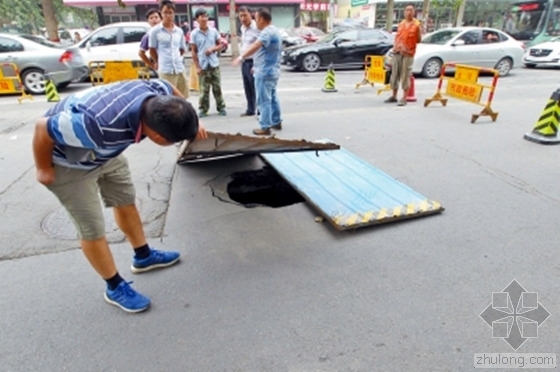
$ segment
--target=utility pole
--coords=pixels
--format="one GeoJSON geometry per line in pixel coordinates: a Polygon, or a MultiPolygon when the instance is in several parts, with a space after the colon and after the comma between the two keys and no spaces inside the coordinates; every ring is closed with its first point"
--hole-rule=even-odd
{"type": "Polygon", "coordinates": [[[422,12],[422,32],[425,33],[427,32],[427,27],[429,16],[429,6],[430,0],[425,0],[423,1],[422,12]]]}
{"type": "Polygon", "coordinates": [[[237,31],[237,20],[235,0],[229,0],[229,11],[230,33],[230,39],[231,45],[232,59],[236,58],[239,54],[239,47],[237,31]]]}

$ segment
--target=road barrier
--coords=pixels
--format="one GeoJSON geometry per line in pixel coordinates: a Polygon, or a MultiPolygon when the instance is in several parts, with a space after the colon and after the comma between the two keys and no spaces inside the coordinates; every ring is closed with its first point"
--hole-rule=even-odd
{"type": "Polygon", "coordinates": [[[54,82],[49,74],[45,74],[46,83],[45,88],[45,93],[47,97],[47,102],[58,102],[60,101],[60,97],[57,91],[56,86],[54,82]]]}
{"type": "Polygon", "coordinates": [[[322,89],[322,92],[337,92],[337,90],[335,87],[335,72],[332,63],[331,63],[328,68],[324,86],[322,89]]]}
{"type": "Polygon", "coordinates": [[[21,105],[22,100],[26,98],[32,100],[33,98],[32,96],[25,92],[25,89],[21,81],[17,67],[14,63],[6,63],[8,62],[0,64],[0,94],[14,94],[21,93],[21,97],[18,97],[18,101],[21,105]]]}
{"type": "Polygon", "coordinates": [[[444,107],[447,103],[447,99],[443,97],[442,90],[443,80],[448,81],[444,95],[480,105],[484,106],[483,110],[478,114],[473,114],[471,118],[471,123],[474,123],[481,116],[490,116],[493,122],[497,119],[498,113],[493,111],[490,106],[493,98],[497,83],[499,74],[497,70],[453,63],[445,63],[442,67],[436,94],[431,98],[425,100],[424,107],[426,107],[433,101],[440,101],[444,107]],[[490,85],[477,82],[480,72],[493,74],[492,82],[490,85]],[[455,67],[455,73],[453,77],[445,77],[446,67],[455,67]],[[486,103],[481,103],[484,88],[488,90],[486,103]]]}
{"type": "Polygon", "coordinates": [[[130,61],[93,61],[89,63],[90,75],[90,79],[93,85],[104,84],[125,80],[146,79],[150,79],[150,71],[143,61],[134,61],[128,60],[130,61]]]}
{"type": "Polygon", "coordinates": [[[541,144],[560,144],[560,139],[558,136],[558,128],[560,121],[560,88],[553,92],[550,98],[546,104],[534,127],[532,132],[524,135],[524,139],[541,144]]]}
{"type": "Polygon", "coordinates": [[[384,61],[384,56],[379,56],[369,55],[365,57],[365,62],[364,78],[361,83],[356,84],[356,89],[363,85],[369,85],[373,87],[375,86],[375,83],[384,84],[383,88],[378,89],[377,95],[381,94],[381,92],[391,90],[389,85],[390,75],[390,71],[385,70],[384,61]]]}

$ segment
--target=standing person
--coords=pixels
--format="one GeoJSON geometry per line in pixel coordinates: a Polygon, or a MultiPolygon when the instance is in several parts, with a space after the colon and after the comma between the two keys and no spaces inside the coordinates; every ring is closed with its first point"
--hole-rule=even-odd
{"type": "Polygon", "coordinates": [[[282,123],[280,105],[277,96],[277,86],[280,70],[280,60],[282,45],[282,40],[279,31],[272,23],[271,15],[269,10],[265,8],[260,8],[256,14],[256,26],[261,31],[256,41],[234,61],[234,65],[238,65],[248,57],[254,55],[254,75],[258,110],[260,113],[259,122],[260,128],[252,130],[255,135],[270,135],[271,129],[282,130],[282,123]]]}
{"type": "Polygon", "coordinates": [[[201,92],[199,99],[199,117],[207,117],[210,104],[209,95],[211,86],[216,103],[216,107],[219,115],[226,116],[225,103],[222,93],[221,86],[221,78],[218,54],[222,47],[219,32],[214,28],[208,26],[208,16],[207,11],[203,8],[199,8],[195,13],[195,18],[198,23],[199,27],[193,30],[190,37],[191,52],[193,63],[196,67],[197,73],[200,78],[201,92]]]}
{"type": "MultiPolygon", "coordinates": [[[[256,100],[255,85],[253,73],[253,58],[250,57],[243,60],[241,68],[245,95],[247,102],[247,107],[244,113],[241,114],[242,117],[255,115],[256,107],[256,100]]],[[[245,52],[257,39],[260,33],[259,29],[257,28],[256,23],[252,18],[249,8],[246,6],[240,6],[238,10],[238,14],[241,24],[241,53],[245,52]]]]}
{"type": "Polygon", "coordinates": [[[122,152],[129,146],[147,137],[159,145],[166,146],[184,140],[192,141],[196,138],[206,138],[207,134],[199,122],[194,109],[171,84],[158,78],[149,81],[135,80],[120,82],[92,88],[67,97],[48,110],[44,116],[37,121],[32,143],[37,180],[48,188],[59,200],[69,214],[79,235],[82,251],[93,268],[106,282],[105,301],[129,312],[142,312],[150,306],[150,299],[136,291],[119,274],[105,236],[105,225],[99,195],[103,199],[105,206],[113,208],[116,223],[126,236],[134,250],[131,269],[134,274],[174,265],[180,258],[179,252],[161,251],[151,248],[147,243],[139,213],[135,204],[135,191],[127,161],[122,152]]]}
{"type": "Polygon", "coordinates": [[[159,77],[166,80],[176,87],[184,97],[188,97],[188,84],[183,56],[187,48],[184,36],[182,29],[178,27],[174,24],[175,6],[173,2],[169,0],[162,0],[160,6],[160,11],[163,17],[162,22],[151,29],[149,33],[149,48],[151,57],[158,72],[159,77]]]}
{"type": "MultiPolygon", "coordinates": [[[[151,69],[156,70],[156,66],[147,54],[149,51],[149,36],[150,30],[142,37],[140,44],[139,52],[139,56],[146,65],[151,69]]],[[[157,9],[153,8],[146,11],[146,18],[151,28],[157,25],[161,22],[161,12],[157,9]]]]}
{"type": "Polygon", "coordinates": [[[414,6],[410,4],[405,7],[405,18],[398,26],[393,49],[392,67],[390,83],[393,93],[385,102],[388,103],[398,102],[398,106],[405,106],[407,93],[410,87],[410,79],[413,62],[416,49],[417,43],[421,41],[421,35],[420,22],[414,18],[415,10],[414,6]],[[403,98],[397,101],[397,96],[399,85],[400,84],[403,91],[403,98]]]}

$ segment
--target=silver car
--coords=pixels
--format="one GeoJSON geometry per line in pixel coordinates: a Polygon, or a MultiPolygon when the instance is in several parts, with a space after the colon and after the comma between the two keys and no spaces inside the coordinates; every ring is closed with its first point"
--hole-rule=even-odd
{"type": "Polygon", "coordinates": [[[26,91],[32,94],[45,94],[46,73],[58,88],[63,88],[69,85],[73,81],[78,81],[88,74],[88,70],[77,47],[70,47],[66,48],[54,43],[51,43],[45,40],[34,39],[31,35],[26,38],[25,35],[21,36],[0,33],[0,63],[14,63],[17,67],[22,82],[26,91]]]}
{"type": "MultiPolygon", "coordinates": [[[[507,75],[513,67],[521,65],[524,49],[522,43],[514,39],[503,32],[492,28],[476,27],[459,27],[442,29],[426,35],[417,46],[412,69],[412,74],[420,74],[429,78],[439,78],[443,64],[452,62],[456,63],[496,69],[501,77],[507,75]]],[[[386,56],[386,64],[390,65],[391,51],[386,56]]]]}

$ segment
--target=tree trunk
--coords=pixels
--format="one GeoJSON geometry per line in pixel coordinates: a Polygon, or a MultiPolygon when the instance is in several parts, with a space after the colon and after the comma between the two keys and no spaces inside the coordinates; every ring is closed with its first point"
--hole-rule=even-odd
{"type": "Polygon", "coordinates": [[[387,6],[386,25],[386,29],[390,34],[392,31],[393,22],[394,4],[394,0],[388,0],[387,2],[387,6]]]}
{"type": "Polygon", "coordinates": [[[236,58],[239,54],[239,42],[237,32],[237,21],[235,0],[229,0],[229,7],[230,7],[229,11],[230,33],[231,50],[232,54],[232,58],[236,58]]]}
{"type": "Polygon", "coordinates": [[[458,8],[456,21],[454,26],[462,26],[464,13],[466,4],[466,0],[462,0],[458,8]]]}
{"type": "Polygon", "coordinates": [[[429,17],[429,12],[430,8],[429,5],[430,1],[429,0],[425,0],[423,1],[422,12],[422,18],[423,16],[422,23],[422,29],[423,33],[426,33],[427,32],[427,28],[429,17]]]}
{"type": "Polygon", "coordinates": [[[42,7],[43,13],[45,20],[46,29],[47,29],[48,38],[53,41],[60,41],[58,33],[58,25],[57,20],[55,14],[55,10],[53,0],[40,0],[42,7]]]}

